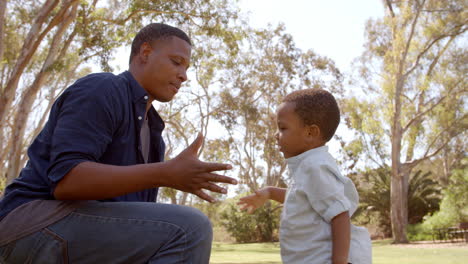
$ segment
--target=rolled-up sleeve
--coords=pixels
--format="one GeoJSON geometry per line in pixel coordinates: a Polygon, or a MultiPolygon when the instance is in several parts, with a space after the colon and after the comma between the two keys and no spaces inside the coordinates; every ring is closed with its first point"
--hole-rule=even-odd
{"type": "Polygon", "coordinates": [[[101,78],[88,78],[71,86],[60,98],[54,106],[58,108],[57,110],[58,114],[55,127],[52,138],[51,147],[50,165],[48,169],[48,177],[51,184],[51,193],[53,193],[57,183],[74,167],[80,163],[86,161],[98,162],[111,140],[116,127],[117,121],[116,113],[117,109],[115,99],[111,92],[114,85],[111,79],[101,78]]]}
{"type": "Polygon", "coordinates": [[[306,173],[304,184],[302,186],[304,193],[306,193],[308,200],[311,206],[326,222],[330,222],[337,215],[343,212],[349,211],[351,207],[351,204],[345,196],[343,183],[337,179],[330,170],[328,170],[326,165],[322,166],[312,166],[305,168],[304,173],[306,173]]]}

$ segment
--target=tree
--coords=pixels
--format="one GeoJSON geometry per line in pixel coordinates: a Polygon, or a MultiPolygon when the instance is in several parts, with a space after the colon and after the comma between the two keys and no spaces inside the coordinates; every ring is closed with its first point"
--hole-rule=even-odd
{"type": "Polygon", "coordinates": [[[212,40],[229,40],[230,34],[224,34],[229,23],[237,17],[238,8],[229,0],[208,1],[204,0],[178,1],[153,1],[131,0],[118,1],[80,0],[51,0],[33,1],[11,0],[0,2],[0,146],[0,166],[1,178],[6,177],[9,182],[16,177],[27,159],[25,149],[42,126],[52,102],[71,81],[89,72],[85,63],[98,62],[103,70],[112,71],[109,62],[115,49],[123,45],[128,45],[137,30],[150,21],[173,23],[189,32],[195,32],[212,40]]]}
{"type": "Polygon", "coordinates": [[[443,1],[429,0],[391,1],[385,0],[387,12],[383,19],[369,20],[366,30],[367,38],[366,49],[358,63],[359,78],[363,81],[363,92],[366,98],[355,96],[346,102],[344,111],[347,115],[347,124],[355,130],[364,142],[361,149],[375,160],[391,164],[391,219],[394,243],[407,243],[406,226],[408,222],[408,180],[412,169],[423,161],[436,157],[457,138],[466,136],[467,121],[466,104],[462,101],[467,92],[465,86],[467,73],[466,62],[466,49],[461,40],[467,29],[467,20],[464,1],[458,0],[443,1]]]}

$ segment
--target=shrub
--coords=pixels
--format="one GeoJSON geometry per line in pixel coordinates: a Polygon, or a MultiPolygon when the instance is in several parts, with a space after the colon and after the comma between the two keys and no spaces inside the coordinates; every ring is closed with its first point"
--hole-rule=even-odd
{"type": "Polygon", "coordinates": [[[449,184],[443,192],[443,198],[440,206],[440,210],[432,215],[427,217],[423,224],[426,229],[434,229],[451,227],[463,222],[468,222],[468,181],[467,164],[468,160],[466,157],[462,163],[462,167],[456,170],[454,170],[449,180],[449,184]]]}
{"type": "Polygon", "coordinates": [[[408,225],[407,228],[407,236],[410,241],[423,241],[432,240],[432,229],[422,224],[414,224],[412,225],[408,225]]]}
{"type": "Polygon", "coordinates": [[[221,223],[235,240],[239,243],[260,242],[269,242],[278,241],[278,231],[280,216],[279,204],[275,202],[269,202],[262,207],[258,209],[252,214],[240,210],[236,204],[237,200],[234,200],[220,213],[221,223]]]}

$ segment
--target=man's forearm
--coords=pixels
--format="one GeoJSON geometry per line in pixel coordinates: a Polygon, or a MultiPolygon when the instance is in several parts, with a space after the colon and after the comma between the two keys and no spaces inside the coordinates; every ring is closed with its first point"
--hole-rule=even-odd
{"type": "Polygon", "coordinates": [[[118,166],[103,164],[92,162],[84,162],[79,164],[75,167],[59,181],[54,191],[55,198],[59,200],[94,200],[105,199],[120,196],[129,193],[156,187],[163,185],[162,181],[166,173],[165,164],[161,163],[142,164],[129,166],[118,166]]]}

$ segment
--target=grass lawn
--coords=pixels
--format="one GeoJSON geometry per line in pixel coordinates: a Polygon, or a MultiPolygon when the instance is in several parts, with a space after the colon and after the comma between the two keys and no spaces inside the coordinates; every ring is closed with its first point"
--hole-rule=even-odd
{"type": "MultiPolygon", "coordinates": [[[[373,264],[431,264],[435,263],[440,264],[466,264],[468,259],[468,244],[460,246],[453,246],[449,244],[408,245],[404,246],[390,244],[390,240],[373,241],[373,264]]],[[[223,243],[214,243],[212,249],[211,264],[281,264],[281,262],[278,243],[233,244],[223,243]]]]}

